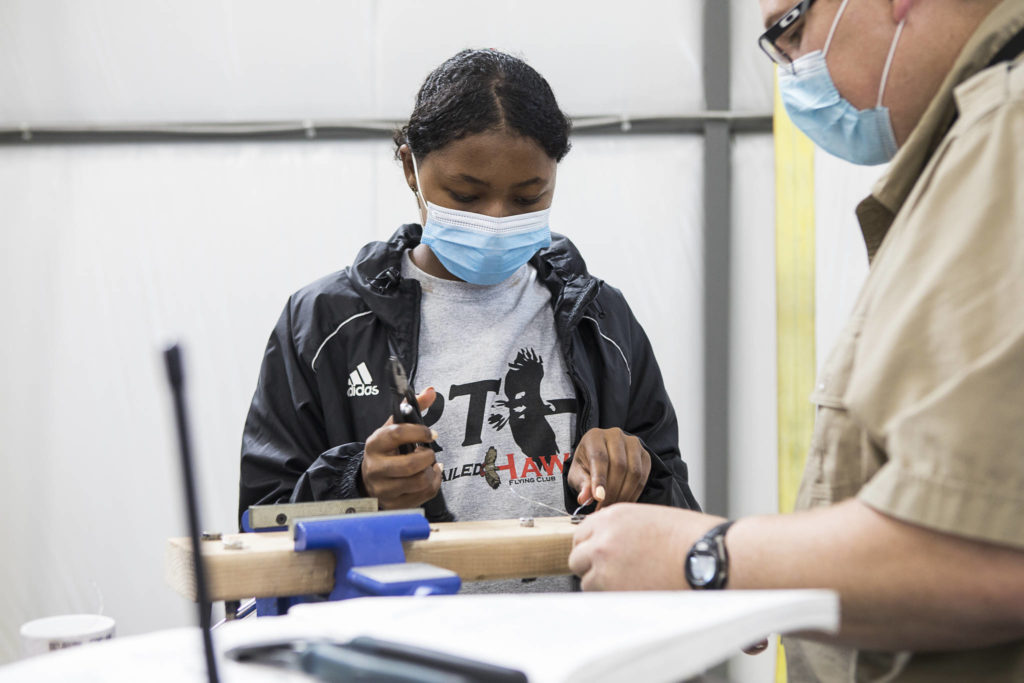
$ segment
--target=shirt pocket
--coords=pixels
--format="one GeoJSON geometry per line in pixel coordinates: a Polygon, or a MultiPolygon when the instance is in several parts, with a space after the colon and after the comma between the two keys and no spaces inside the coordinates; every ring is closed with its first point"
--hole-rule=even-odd
{"type": "Polygon", "coordinates": [[[797,503],[799,509],[833,504],[856,494],[864,482],[860,455],[865,438],[862,431],[851,417],[843,398],[851,376],[862,322],[862,317],[853,317],[844,328],[820,372],[810,399],[816,406],[815,425],[797,503]]]}

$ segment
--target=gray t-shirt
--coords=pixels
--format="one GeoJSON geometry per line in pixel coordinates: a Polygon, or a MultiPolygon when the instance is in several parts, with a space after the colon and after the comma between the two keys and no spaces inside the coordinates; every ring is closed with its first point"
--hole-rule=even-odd
{"type": "MultiPolygon", "coordinates": [[[[419,280],[422,289],[419,352],[414,382],[417,391],[432,385],[438,396],[423,418],[438,432],[438,459],[443,468],[442,487],[450,511],[461,521],[565,515],[561,471],[571,451],[577,409],[574,389],[564,367],[548,290],[537,278],[536,270],[527,263],[503,283],[480,285],[432,277],[414,265],[408,252],[402,262],[402,276],[419,280]]],[[[462,592],[569,590],[568,577],[548,577],[533,582],[507,581],[465,584],[462,592]]]]}

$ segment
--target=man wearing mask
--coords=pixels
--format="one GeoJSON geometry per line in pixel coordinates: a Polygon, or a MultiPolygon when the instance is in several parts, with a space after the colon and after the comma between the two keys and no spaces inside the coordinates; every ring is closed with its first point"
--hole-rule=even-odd
{"type": "Polygon", "coordinates": [[[822,368],[812,395],[818,415],[795,513],[728,521],[695,512],[626,504],[612,506],[591,516],[578,530],[570,563],[586,589],[716,589],[831,588],[841,594],[841,630],[835,638],[786,639],[789,678],[802,681],[1024,681],[1024,55],[1024,0],[802,0],[759,0],[767,29],[760,44],[779,66],[782,97],[794,122],[826,151],[859,164],[893,163],[857,211],[872,268],[847,326],[822,368]]]}

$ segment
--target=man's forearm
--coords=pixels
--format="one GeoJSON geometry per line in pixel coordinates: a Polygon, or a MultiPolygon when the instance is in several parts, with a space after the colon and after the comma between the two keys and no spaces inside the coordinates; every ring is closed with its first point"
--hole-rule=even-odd
{"type": "Polygon", "coordinates": [[[840,591],[842,607],[841,642],[863,648],[891,650],[920,650],[972,648],[1024,638],[1024,552],[962,539],[901,522],[881,514],[854,499],[831,507],[788,515],[744,518],[735,524],[726,538],[730,556],[730,588],[739,589],[824,587],[840,591]]]}

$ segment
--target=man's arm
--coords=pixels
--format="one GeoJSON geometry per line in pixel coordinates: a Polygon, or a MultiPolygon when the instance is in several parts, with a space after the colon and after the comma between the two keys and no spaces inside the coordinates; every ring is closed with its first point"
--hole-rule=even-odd
{"type": "MultiPolygon", "coordinates": [[[[970,649],[1024,638],[1024,551],[969,540],[915,526],[881,514],[855,499],[834,506],[791,514],[743,518],[734,524],[725,538],[730,560],[729,589],[829,588],[839,592],[841,599],[841,629],[836,640],[858,648],[893,650],[970,649]]],[[[579,527],[569,565],[583,580],[583,590],[686,589],[682,563],[691,544],[722,519],[683,510],[622,504],[594,514],[579,527]]]]}

